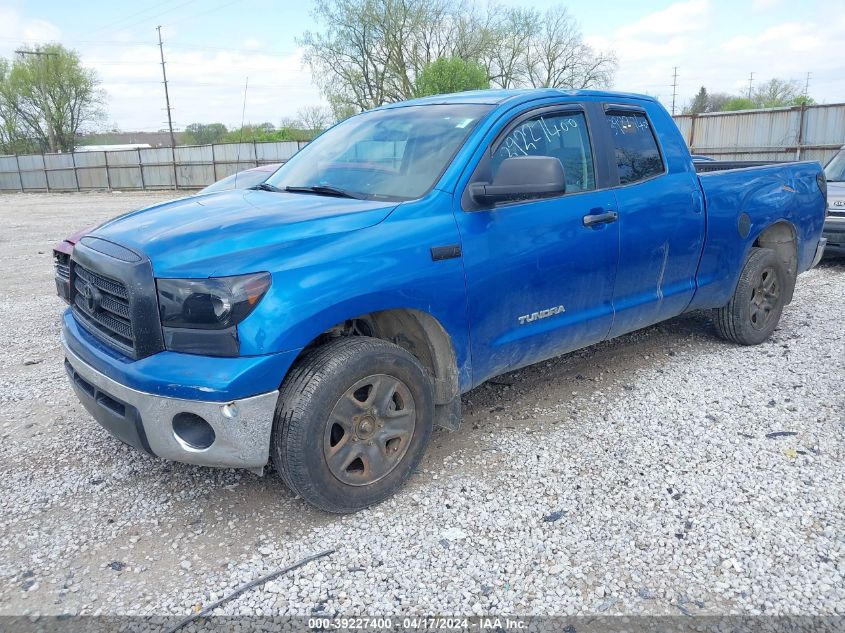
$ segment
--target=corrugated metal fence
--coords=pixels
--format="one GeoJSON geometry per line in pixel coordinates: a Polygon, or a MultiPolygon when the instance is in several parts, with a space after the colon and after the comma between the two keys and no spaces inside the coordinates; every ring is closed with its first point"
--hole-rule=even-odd
{"type": "Polygon", "coordinates": [[[675,121],[693,153],[707,155],[724,160],[766,160],[779,161],[802,160],[816,160],[824,164],[845,144],[845,104],[811,106],[674,116],[675,121]]]}
{"type": "MultiPolygon", "coordinates": [[[[247,142],[240,143],[127,150],[8,156],[0,156],[0,191],[76,191],[106,189],[138,190],[143,189],[200,188],[235,172],[262,164],[284,162],[305,144],[301,142],[247,142]]],[[[697,115],[679,115],[674,118],[692,152],[726,160],[816,160],[824,164],[845,142],[845,104],[811,106],[697,115]]]]}
{"type": "Polygon", "coordinates": [[[251,142],[224,144],[137,149],[133,150],[78,152],[62,154],[49,154],[0,156],[0,191],[77,191],[115,189],[120,190],[189,189],[201,188],[236,172],[263,164],[283,162],[297,152],[306,143],[293,141],[276,142],[251,142]]]}

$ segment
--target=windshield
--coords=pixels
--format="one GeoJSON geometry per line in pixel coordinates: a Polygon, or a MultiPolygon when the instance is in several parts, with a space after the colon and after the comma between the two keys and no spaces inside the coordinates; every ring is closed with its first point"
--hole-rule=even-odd
{"type": "Polygon", "coordinates": [[[830,182],[840,182],[845,181],[845,149],[841,149],[828,163],[824,170],[826,179],[830,182]]]}
{"type": "Polygon", "coordinates": [[[265,181],[271,172],[261,170],[257,171],[247,170],[226,177],[202,189],[199,193],[209,193],[236,189],[245,189],[253,186],[265,181]]]}
{"type": "Polygon", "coordinates": [[[368,112],[348,119],[321,135],[295,155],[266,182],[279,188],[328,187],[347,192],[361,198],[403,200],[421,197],[432,188],[470,132],[491,107],[484,105],[451,104],[441,105],[409,106],[368,112]]]}

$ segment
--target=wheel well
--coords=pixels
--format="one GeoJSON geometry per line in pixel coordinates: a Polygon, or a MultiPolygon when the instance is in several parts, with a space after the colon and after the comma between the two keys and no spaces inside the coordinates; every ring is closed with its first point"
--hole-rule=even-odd
{"type": "Polygon", "coordinates": [[[436,406],[451,403],[459,394],[459,384],[456,357],[449,335],[436,318],[422,311],[411,309],[391,309],[367,314],[347,320],[328,329],[313,340],[305,349],[309,349],[331,339],[343,336],[370,336],[391,342],[401,347],[416,357],[431,376],[436,406]]]}
{"type": "Polygon", "coordinates": [[[773,249],[782,263],[787,273],[788,286],[786,290],[786,302],[788,303],[792,300],[797,274],[798,257],[796,232],[791,224],[785,221],[781,221],[769,226],[758,236],[753,245],[759,247],[773,249]]]}

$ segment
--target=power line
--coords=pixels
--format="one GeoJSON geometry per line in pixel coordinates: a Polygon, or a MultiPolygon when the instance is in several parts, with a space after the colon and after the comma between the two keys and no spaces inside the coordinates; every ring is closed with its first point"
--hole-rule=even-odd
{"type": "MultiPolygon", "coordinates": [[[[184,50],[189,52],[198,51],[216,51],[240,53],[249,55],[288,56],[296,54],[297,50],[251,49],[228,47],[181,44],[168,42],[168,46],[172,49],[184,50]]],[[[69,46],[89,45],[94,46],[123,47],[150,46],[150,42],[135,40],[125,40],[121,41],[109,40],[62,40],[62,44],[69,46]]],[[[35,46],[41,46],[54,42],[50,41],[39,41],[31,40],[23,43],[35,46]]],[[[0,37],[0,41],[14,42],[20,44],[22,39],[16,38],[0,37]]],[[[132,62],[136,63],[147,63],[145,62],[132,62]]]]}
{"type": "Polygon", "coordinates": [[[23,56],[27,55],[31,55],[41,57],[59,56],[57,52],[50,52],[38,50],[30,50],[20,49],[13,51],[17,54],[23,56]]]}
{"type": "MultiPolygon", "coordinates": [[[[175,84],[179,87],[214,87],[219,89],[240,90],[239,86],[224,82],[214,82],[184,81],[172,76],[169,80],[169,84],[175,84]]],[[[312,88],[314,84],[308,83],[255,83],[253,87],[266,88],[284,88],[289,89],[312,88]]],[[[132,86],[138,84],[157,84],[162,82],[159,80],[103,80],[100,85],[107,86],[132,86]]]]}
{"type": "MultiPolygon", "coordinates": [[[[168,43],[169,48],[190,51],[216,51],[241,53],[250,55],[287,56],[295,54],[297,50],[252,49],[229,47],[168,43]]],[[[69,46],[85,45],[115,47],[151,46],[149,42],[137,40],[63,40],[62,44],[69,46]]],[[[53,43],[52,41],[39,41],[31,40],[23,43],[38,46],[53,43]]],[[[21,38],[0,37],[0,41],[21,43],[21,38]]]]}
{"type": "MultiPolygon", "coordinates": [[[[101,31],[112,27],[116,25],[122,25],[118,28],[124,28],[128,27],[130,22],[138,22],[134,18],[139,15],[152,11],[165,4],[169,4],[169,2],[161,2],[146,9],[126,16],[102,27],[95,29],[92,33],[101,31]]],[[[144,16],[137,19],[144,20],[154,20],[158,21],[161,16],[181,8],[196,1],[197,0],[186,0],[186,1],[154,14],[148,16],[144,16]]]]}
{"type": "Polygon", "coordinates": [[[134,17],[139,16],[163,5],[169,4],[169,0],[165,0],[152,6],[131,14],[125,15],[102,26],[96,27],[87,33],[90,35],[112,27],[134,17]]]}
{"type": "Polygon", "coordinates": [[[190,19],[194,21],[198,18],[241,1],[242,0],[230,0],[212,8],[208,10],[197,13],[192,13],[191,15],[184,18],[175,22],[170,22],[170,27],[174,24],[178,24],[187,20],[190,19]]]}

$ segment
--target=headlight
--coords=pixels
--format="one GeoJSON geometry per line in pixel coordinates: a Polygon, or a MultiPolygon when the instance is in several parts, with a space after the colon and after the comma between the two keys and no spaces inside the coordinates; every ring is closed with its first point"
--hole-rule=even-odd
{"type": "Polygon", "coordinates": [[[236,356],[239,349],[236,326],[254,310],[270,286],[271,276],[266,272],[239,276],[202,279],[156,279],[160,314],[167,350],[222,356],[236,356]]]}

